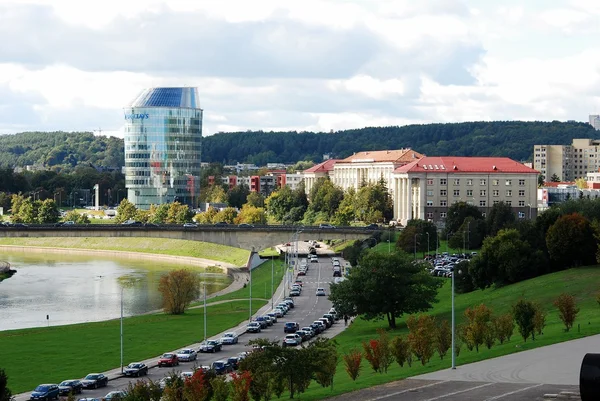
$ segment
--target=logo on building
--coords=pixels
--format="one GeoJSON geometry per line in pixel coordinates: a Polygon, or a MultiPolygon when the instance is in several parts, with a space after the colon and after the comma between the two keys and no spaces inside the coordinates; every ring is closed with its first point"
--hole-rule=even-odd
{"type": "Polygon", "coordinates": [[[125,120],[136,120],[141,119],[141,120],[150,118],[148,113],[132,113],[130,114],[125,114],[124,116],[125,120]]]}

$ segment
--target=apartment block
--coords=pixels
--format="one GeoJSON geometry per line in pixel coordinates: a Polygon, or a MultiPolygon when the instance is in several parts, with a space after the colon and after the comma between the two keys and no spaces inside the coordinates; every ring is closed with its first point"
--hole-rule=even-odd
{"type": "Polygon", "coordinates": [[[589,124],[593,126],[595,130],[600,130],[600,115],[589,115],[589,124]]]}
{"type": "Polygon", "coordinates": [[[403,224],[412,219],[425,219],[443,225],[449,208],[452,204],[461,201],[479,208],[483,214],[487,214],[493,205],[500,202],[510,205],[519,218],[534,218],[537,214],[537,171],[513,160],[501,157],[449,157],[426,157],[396,169],[393,174],[393,190],[398,195],[393,198],[394,206],[394,218],[403,224]]]}
{"type": "Polygon", "coordinates": [[[534,169],[538,170],[544,177],[547,182],[555,174],[561,182],[572,182],[579,178],[585,178],[587,173],[598,171],[600,167],[600,140],[594,139],[573,139],[572,145],[534,145],[534,169]]]}

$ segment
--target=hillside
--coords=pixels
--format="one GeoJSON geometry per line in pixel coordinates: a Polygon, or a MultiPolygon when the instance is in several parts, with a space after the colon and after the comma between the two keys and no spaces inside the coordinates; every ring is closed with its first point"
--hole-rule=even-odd
{"type": "MultiPolygon", "coordinates": [[[[368,150],[394,149],[410,147],[429,156],[444,155],[471,156],[506,156],[519,161],[531,160],[533,144],[570,144],[573,138],[600,138],[600,132],[594,130],[589,124],[576,122],[542,122],[498,121],[494,122],[473,122],[362,128],[328,133],[300,132],[275,132],[253,131],[215,134],[204,138],[202,161],[228,164],[251,163],[262,165],[269,163],[294,163],[301,160],[321,161],[324,153],[336,158],[344,158],[356,152],[368,150]]],[[[73,167],[81,163],[90,163],[100,167],[120,167],[124,164],[123,140],[116,138],[96,137],[91,133],[39,132],[28,132],[12,135],[0,136],[0,167],[11,167],[37,163],[66,168],[73,167]]]]}

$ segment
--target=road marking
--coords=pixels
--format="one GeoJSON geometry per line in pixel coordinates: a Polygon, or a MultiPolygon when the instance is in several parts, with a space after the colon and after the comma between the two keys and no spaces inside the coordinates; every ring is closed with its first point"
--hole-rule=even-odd
{"type": "Polygon", "coordinates": [[[400,391],[373,398],[364,401],[374,401],[379,400],[406,393],[411,392],[418,390],[435,386],[441,384],[447,383],[449,381],[437,381],[439,382],[432,383],[425,385],[400,391]]]}
{"type": "Polygon", "coordinates": [[[455,395],[467,392],[474,390],[492,385],[497,383],[485,383],[485,384],[477,386],[463,390],[457,391],[450,393],[449,393],[436,397],[425,400],[423,401],[433,401],[455,395]]]}
{"type": "Polygon", "coordinates": [[[484,401],[491,401],[495,400],[511,395],[524,391],[538,387],[545,385],[543,384],[537,384],[528,387],[509,392],[496,396],[489,398],[488,398],[484,401]]]}

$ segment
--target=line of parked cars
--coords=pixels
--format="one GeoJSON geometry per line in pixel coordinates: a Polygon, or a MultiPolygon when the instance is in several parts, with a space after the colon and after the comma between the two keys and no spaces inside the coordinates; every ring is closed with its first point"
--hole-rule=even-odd
{"type": "Polygon", "coordinates": [[[284,333],[286,333],[282,344],[284,347],[301,345],[303,342],[308,341],[332,326],[339,318],[335,308],[331,308],[328,313],[324,314],[323,317],[316,320],[308,326],[300,328],[298,322],[286,322],[284,326],[284,333]]]}
{"type": "MultiPolygon", "coordinates": [[[[60,384],[40,384],[34,389],[30,396],[30,400],[41,400],[46,401],[59,398],[59,396],[74,394],[82,394],[83,389],[96,389],[100,387],[106,387],[108,383],[108,377],[101,373],[90,373],[80,380],[78,379],[71,379],[60,382],[60,384]]],[[[110,400],[110,398],[103,397],[103,399],[110,400]]]]}
{"type": "Polygon", "coordinates": [[[433,276],[442,277],[452,277],[452,273],[455,266],[459,263],[463,261],[468,261],[478,253],[476,252],[457,254],[453,254],[451,255],[446,252],[434,256],[426,257],[426,259],[432,266],[429,273],[433,276]]]}

